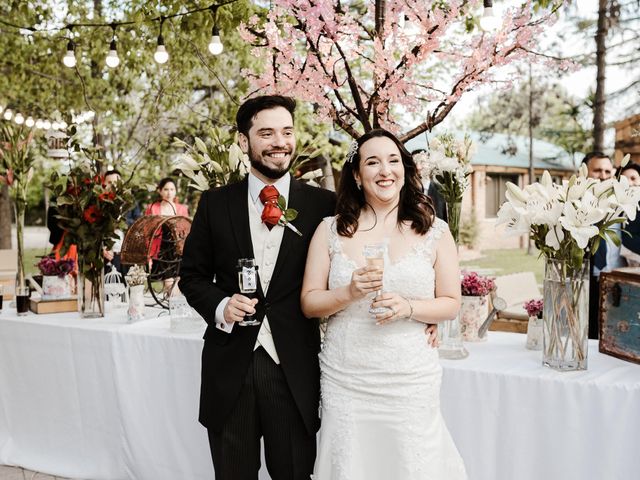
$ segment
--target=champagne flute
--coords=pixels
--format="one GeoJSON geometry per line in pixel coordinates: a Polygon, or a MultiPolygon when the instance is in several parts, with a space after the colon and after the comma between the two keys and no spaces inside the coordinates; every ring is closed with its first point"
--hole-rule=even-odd
{"type": "MultiPolygon", "coordinates": [[[[253,258],[243,258],[238,260],[237,264],[237,268],[240,293],[250,298],[253,298],[257,290],[257,272],[258,268],[253,258]]],[[[246,314],[244,320],[237,323],[241,326],[251,326],[260,325],[261,321],[257,320],[252,314],[246,314]]]]}
{"type": "MultiPolygon", "coordinates": [[[[383,272],[384,271],[385,255],[387,251],[387,247],[386,243],[378,243],[374,244],[365,245],[363,249],[363,255],[366,261],[367,266],[371,266],[375,267],[383,272]]],[[[378,314],[385,313],[389,310],[389,307],[375,307],[377,308],[370,307],[369,313],[374,315],[378,314]]],[[[382,289],[375,292],[375,296],[374,298],[382,294],[382,289]]]]}

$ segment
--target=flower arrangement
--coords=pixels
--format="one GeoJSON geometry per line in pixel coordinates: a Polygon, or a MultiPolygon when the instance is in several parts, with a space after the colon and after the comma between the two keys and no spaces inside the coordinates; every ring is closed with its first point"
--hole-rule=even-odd
{"type": "MultiPolygon", "coordinates": [[[[559,184],[553,182],[549,173],[545,170],[540,181],[521,188],[512,183],[507,183],[506,202],[500,207],[497,224],[505,224],[507,234],[529,234],[542,256],[546,257],[544,296],[544,341],[543,364],[561,370],[586,368],[588,323],[589,259],[596,251],[601,241],[608,238],[617,245],[621,242],[614,226],[635,219],[640,198],[640,189],[631,187],[626,176],[601,181],[587,177],[587,166],[583,164],[577,174],[559,184]]],[[[628,154],[623,160],[623,167],[629,160],[628,154]]]]}
{"type": "Polygon", "coordinates": [[[35,157],[31,146],[34,134],[33,130],[21,127],[15,128],[7,122],[3,122],[0,132],[0,184],[8,184],[10,197],[13,203],[16,220],[17,236],[17,252],[18,256],[17,269],[17,286],[26,286],[25,280],[24,257],[24,223],[27,204],[27,188],[34,172],[35,157]]]}
{"type": "MultiPolygon", "coordinates": [[[[116,231],[126,229],[124,214],[133,204],[133,198],[130,189],[120,182],[108,186],[99,171],[100,164],[93,152],[85,151],[86,160],[71,168],[69,172],[63,175],[56,173],[52,175],[50,183],[58,210],[58,224],[65,232],[61,253],[65,254],[73,243],[77,246],[79,274],[91,283],[91,289],[81,301],[81,313],[86,316],[94,314],[85,312],[85,300],[98,308],[94,315],[103,316],[104,288],[103,270],[105,261],[102,254],[103,248],[111,250],[118,238],[116,231]]],[[[79,285],[79,292],[84,292],[83,285],[79,285]]]]}
{"type": "Polygon", "coordinates": [[[472,171],[470,160],[474,152],[474,147],[470,137],[466,134],[463,140],[458,140],[451,134],[446,133],[435,137],[430,143],[428,152],[422,152],[415,155],[414,159],[420,167],[422,178],[434,181],[447,205],[448,221],[454,239],[458,242],[460,222],[460,206],[464,193],[469,185],[469,177],[472,171]]]}
{"type": "Polygon", "coordinates": [[[49,256],[44,256],[36,265],[43,276],[54,276],[63,277],[72,272],[75,267],[75,260],[67,258],[63,258],[59,260],[49,256]]]}
{"type": "Polygon", "coordinates": [[[184,149],[185,153],[181,154],[174,163],[174,167],[180,171],[191,180],[189,186],[199,191],[205,191],[212,187],[224,185],[242,180],[248,172],[250,164],[248,158],[241,150],[236,141],[235,135],[219,128],[212,128],[207,142],[195,136],[193,147],[179,138],[174,138],[173,146],[184,149]]]}
{"type": "Polygon", "coordinates": [[[542,299],[532,299],[524,302],[524,307],[529,317],[542,318],[543,307],[544,303],[542,299]]]}
{"type": "Polygon", "coordinates": [[[461,283],[461,292],[463,296],[485,296],[492,292],[496,288],[494,280],[491,277],[481,276],[476,272],[466,272],[463,276],[461,283]]]}
{"type": "MultiPolygon", "coordinates": [[[[587,167],[583,163],[578,174],[560,184],[554,183],[548,171],[544,172],[541,181],[521,188],[512,183],[507,183],[506,201],[499,210],[497,224],[505,224],[507,234],[530,234],[536,246],[546,258],[563,261],[572,272],[577,273],[580,269],[584,258],[594,253],[597,249],[601,240],[609,237],[618,244],[620,240],[613,225],[635,219],[640,197],[640,190],[629,185],[628,179],[624,176],[603,181],[587,178],[587,167]]],[[[625,158],[628,163],[628,154],[625,158]]]]}
{"type": "Polygon", "coordinates": [[[139,265],[133,265],[129,270],[125,278],[129,286],[144,285],[148,276],[143,266],[139,265]]]}

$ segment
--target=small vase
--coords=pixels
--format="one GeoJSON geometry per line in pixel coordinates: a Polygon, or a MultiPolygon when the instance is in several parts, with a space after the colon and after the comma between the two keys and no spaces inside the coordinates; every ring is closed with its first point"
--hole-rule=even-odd
{"type": "Polygon", "coordinates": [[[542,350],[543,344],[543,319],[536,316],[530,316],[527,327],[526,348],[532,350],[542,350]]]}
{"type": "Polygon", "coordinates": [[[61,276],[53,275],[43,275],[42,280],[42,287],[43,291],[42,298],[44,300],[51,300],[69,298],[71,295],[71,289],[70,276],[68,275],[61,276]]]}
{"type": "Polygon", "coordinates": [[[129,322],[134,322],[146,319],[145,318],[144,289],[144,285],[130,285],[129,288],[129,297],[128,318],[129,322]]]}
{"type": "Polygon", "coordinates": [[[441,358],[450,359],[462,359],[468,357],[468,353],[463,344],[462,334],[459,315],[455,319],[441,322],[438,326],[439,340],[440,345],[438,349],[439,355],[441,358]]]}
{"type": "Polygon", "coordinates": [[[543,328],[543,365],[560,371],[581,370],[587,369],[588,335],[589,295],[589,259],[584,260],[578,267],[567,262],[553,259],[546,259],[544,285],[543,328]]]}
{"type": "Polygon", "coordinates": [[[460,317],[460,324],[463,341],[476,342],[486,341],[487,337],[481,338],[478,335],[478,330],[487,317],[489,312],[487,296],[471,296],[463,295],[461,300],[460,317]]]}
{"type": "Polygon", "coordinates": [[[78,278],[78,309],[82,318],[95,318],[104,317],[105,307],[104,282],[104,273],[102,269],[99,271],[89,270],[87,273],[80,270],[78,278]]]}

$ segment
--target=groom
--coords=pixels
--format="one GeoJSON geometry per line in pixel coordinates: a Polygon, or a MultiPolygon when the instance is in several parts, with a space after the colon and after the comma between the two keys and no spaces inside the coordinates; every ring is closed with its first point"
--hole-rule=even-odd
{"type": "Polygon", "coordinates": [[[317,356],[320,345],[318,321],[305,318],[300,309],[300,291],[309,241],[322,218],[334,214],[335,194],[297,181],[288,172],[295,149],[294,116],[295,100],[281,96],[262,96],[250,99],[239,108],[236,118],[241,149],[249,156],[251,167],[248,177],[241,182],[209,190],[202,195],[184,250],[181,268],[180,288],[190,304],[207,322],[202,357],[201,388],[199,420],[207,428],[216,480],[256,480],[260,466],[260,438],[264,439],[266,466],[273,480],[309,480],[316,454],[315,438],[319,423],[319,369],[317,356]],[[239,258],[254,258],[259,268],[256,300],[239,294],[236,265],[239,258]],[[285,198],[287,208],[297,209],[298,215],[292,223],[303,236],[282,225],[272,226],[275,206],[272,200],[280,195],[285,198]],[[244,326],[237,324],[253,312],[262,325],[244,326]]]}

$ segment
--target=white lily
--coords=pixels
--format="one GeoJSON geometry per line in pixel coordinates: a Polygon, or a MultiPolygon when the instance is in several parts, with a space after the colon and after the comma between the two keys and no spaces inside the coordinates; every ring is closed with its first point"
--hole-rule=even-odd
{"type": "Polygon", "coordinates": [[[210,187],[208,182],[206,178],[203,174],[202,172],[198,172],[193,178],[192,176],[192,183],[190,183],[190,185],[200,191],[207,191],[210,187]]]}
{"type": "Polygon", "coordinates": [[[564,239],[564,231],[559,223],[550,228],[545,237],[545,244],[555,250],[560,250],[560,245],[564,239]]]}
{"type": "Polygon", "coordinates": [[[619,181],[613,184],[614,191],[617,202],[617,206],[622,210],[629,220],[634,221],[636,217],[638,208],[638,203],[640,200],[640,189],[630,186],[626,176],[622,175],[619,181]]]}
{"type": "Polygon", "coordinates": [[[505,232],[509,235],[519,235],[528,233],[531,225],[527,220],[526,216],[518,212],[510,202],[504,202],[497,213],[497,218],[496,225],[506,224],[505,232]]]}
{"type": "Polygon", "coordinates": [[[567,202],[564,206],[563,216],[559,219],[560,224],[567,230],[576,241],[577,246],[582,249],[586,248],[588,243],[591,238],[599,234],[599,229],[596,224],[605,218],[607,212],[593,206],[597,204],[597,200],[590,191],[587,191],[582,201],[576,200],[571,202],[567,202]]]}
{"type": "Polygon", "coordinates": [[[236,169],[243,155],[243,152],[237,144],[234,143],[230,145],[228,150],[229,154],[228,159],[229,157],[229,166],[232,171],[236,169]]]}

